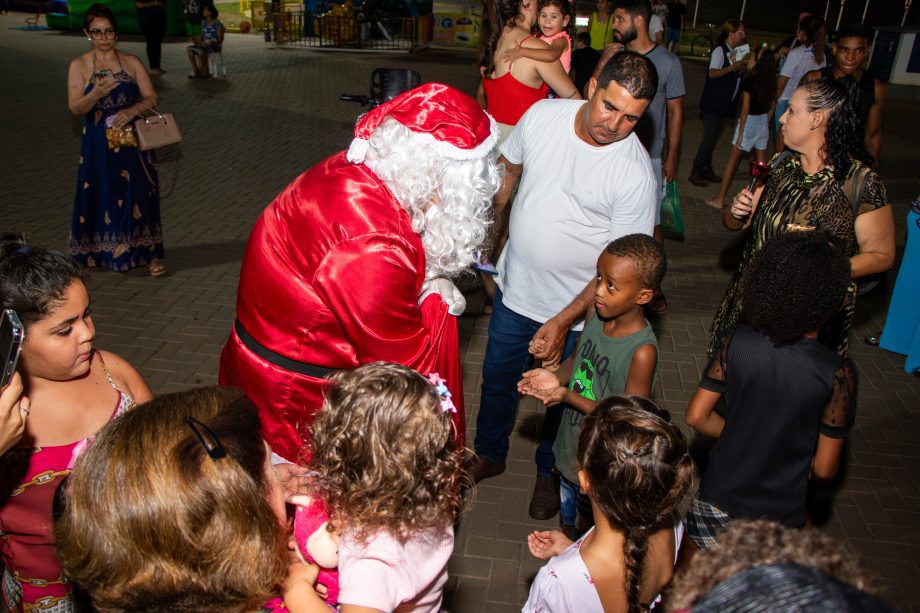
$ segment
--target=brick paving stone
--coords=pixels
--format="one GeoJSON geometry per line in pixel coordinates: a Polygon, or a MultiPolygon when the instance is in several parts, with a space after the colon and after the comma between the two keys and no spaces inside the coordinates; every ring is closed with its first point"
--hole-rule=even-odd
{"type": "MultiPolygon", "coordinates": [[[[94,272],[88,280],[97,322],[97,344],[129,359],[158,394],[216,383],[218,356],[233,318],[239,269],[250,228],[266,204],[302,171],[348,144],[359,107],[337,100],[340,93],[365,93],[372,70],[377,67],[415,67],[426,81],[440,80],[472,93],[478,81],[474,52],[432,49],[416,54],[360,54],[272,48],[257,36],[229,35],[224,49],[230,78],[189,82],[183,41],[164,44],[165,77],[155,78],[161,108],[175,114],[184,136],[180,154],[160,162],[168,275],[155,280],[139,270],[128,273],[94,272]]],[[[916,531],[920,501],[920,379],[902,373],[903,358],[862,344],[861,338],[881,328],[895,271],[890,271],[886,287],[860,299],[850,353],[862,372],[858,414],[844,472],[834,491],[834,510],[823,529],[843,539],[880,575],[890,601],[905,611],[920,610],[920,536],[916,531]]],[[[4,187],[0,230],[25,229],[31,238],[61,248],[67,243],[82,120],[70,116],[66,107],[66,65],[87,47],[77,33],[28,32],[11,29],[23,16],[0,16],[0,81],[13,85],[0,94],[0,181],[4,187]]],[[[704,66],[686,60],[685,128],[679,177],[686,231],[683,241],[667,241],[669,269],[664,285],[671,311],[653,322],[660,344],[660,376],[652,394],[680,422],[705,361],[708,326],[731,274],[719,266],[718,254],[737,237],[722,229],[718,212],[703,204],[718,186],[698,188],[685,181],[701,132],[698,104],[704,66]]],[[[519,410],[506,474],[482,483],[459,527],[444,606],[458,612],[519,610],[540,563],[528,554],[524,537],[532,530],[554,528],[556,520],[541,522],[528,517],[527,506],[534,480],[532,461],[543,408],[526,401],[519,410]]],[[[899,255],[903,249],[906,204],[916,195],[916,143],[920,138],[920,126],[913,118],[920,92],[893,88],[886,109],[882,174],[895,210],[899,255]]],[[[477,284],[467,279],[468,311],[460,320],[469,441],[474,437],[488,316],[480,315],[483,294],[477,284]]],[[[730,128],[714,154],[717,170],[726,161],[730,128]]],[[[143,57],[143,42],[128,36],[119,47],[143,57]]],[[[738,190],[748,175],[743,165],[732,187],[738,190]]]]}

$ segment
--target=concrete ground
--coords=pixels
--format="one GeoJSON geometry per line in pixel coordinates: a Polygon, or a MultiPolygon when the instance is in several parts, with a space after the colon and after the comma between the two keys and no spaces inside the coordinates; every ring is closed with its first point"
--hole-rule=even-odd
{"type": "MultiPolygon", "coordinates": [[[[168,276],[154,280],[140,270],[129,273],[93,272],[90,283],[100,346],[121,354],[140,370],[156,394],[216,383],[219,352],[233,319],[238,274],[245,241],[261,209],[300,172],[349,143],[352,125],[361,108],[338,100],[339,93],[364,93],[374,67],[412,67],[427,81],[440,80],[472,93],[478,80],[472,52],[432,49],[415,55],[334,53],[270,48],[255,36],[229,35],[224,50],[229,79],[190,82],[183,42],[164,45],[165,76],[155,79],[163,110],[175,113],[184,137],[179,160],[164,160],[161,171],[168,276]]],[[[851,353],[862,373],[857,421],[848,445],[846,466],[834,494],[832,510],[821,528],[850,545],[886,589],[886,598],[903,609],[920,611],[920,450],[920,379],[903,373],[903,358],[865,345],[859,340],[882,326],[894,270],[887,287],[861,300],[851,353]]],[[[64,248],[68,233],[78,157],[81,119],[72,118],[67,111],[65,82],[68,61],[88,48],[81,35],[17,30],[24,15],[0,16],[0,118],[0,185],[4,185],[0,230],[25,230],[31,239],[64,248]]],[[[718,213],[702,203],[713,190],[696,188],[684,181],[702,129],[696,113],[704,66],[686,62],[688,90],[680,182],[686,231],[683,242],[668,241],[670,268],[664,284],[671,310],[655,322],[661,353],[661,372],[653,398],[680,419],[705,363],[708,325],[730,276],[718,266],[718,254],[735,236],[721,228],[718,213]]],[[[539,563],[528,554],[524,538],[531,530],[556,524],[531,520],[526,511],[534,475],[532,459],[541,409],[527,402],[521,405],[506,474],[479,485],[473,507],[460,523],[445,606],[454,611],[519,611],[539,563]]],[[[895,91],[886,109],[882,170],[896,214],[899,250],[903,248],[905,211],[917,191],[917,155],[913,147],[920,139],[914,91],[895,91]]],[[[467,312],[460,321],[470,436],[474,428],[488,317],[479,314],[481,292],[472,291],[467,312]]],[[[121,42],[121,49],[143,56],[143,44],[135,39],[121,42]]],[[[727,156],[729,133],[716,151],[717,171],[727,156]]],[[[735,187],[747,176],[742,169],[735,187]]]]}

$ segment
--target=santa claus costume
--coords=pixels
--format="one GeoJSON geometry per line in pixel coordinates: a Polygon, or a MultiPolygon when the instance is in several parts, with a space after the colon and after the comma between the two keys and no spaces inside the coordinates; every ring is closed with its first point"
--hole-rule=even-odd
{"type": "Polygon", "coordinates": [[[358,121],[351,146],[302,174],[270,204],[256,223],[245,251],[237,301],[237,318],[220,360],[220,384],[241,388],[259,408],[264,434],[274,452],[291,461],[303,461],[312,418],[322,406],[325,375],[377,360],[405,364],[426,375],[437,371],[447,382],[457,410],[457,431],[462,443],[465,426],[456,316],[464,307],[463,297],[448,280],[475,262],[492,215],[491,201],[501,182],[494,149],[498,134],[496,124],[470,97],[444,84],[425,84],[375,108],[358,121]]]}

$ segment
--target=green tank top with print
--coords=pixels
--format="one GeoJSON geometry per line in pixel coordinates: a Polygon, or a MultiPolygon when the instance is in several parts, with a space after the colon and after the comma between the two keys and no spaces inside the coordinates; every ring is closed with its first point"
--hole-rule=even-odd
{"type": "MultiPolygon", "coordinates": [[[[643,345],[652,345],[657,348],[657,340],[651,325],[647,321],[644,329],[622,338],[608,337],[603,330],[603,321],[593,315],[585,325],[574,354],[573,373],[569,383],[569,388],[583,397],[597,401],[624,392],[629,370],[634,352],[643,345]]],[[[577,468],[576,449],[584,414],[569,406],[565,406],[553,450],[557,469],[567,480],[577,483],[577,468]]],[[[657,362],[653,377],[653,386],[658,372],[657,362]]]]}

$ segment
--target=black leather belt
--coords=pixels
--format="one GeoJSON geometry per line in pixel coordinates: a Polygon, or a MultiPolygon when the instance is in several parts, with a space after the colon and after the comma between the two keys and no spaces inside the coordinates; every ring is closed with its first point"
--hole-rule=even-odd
{"type": "Polygon", "coordinates": [[[235,331],[242,344],[258,356],[272,364],[295,373],[319,379],[323,379],[338,370],[294,360],[280,354],[264,346],[254,339],[244,328],[238,318],[234,324],[235,331]]]}

